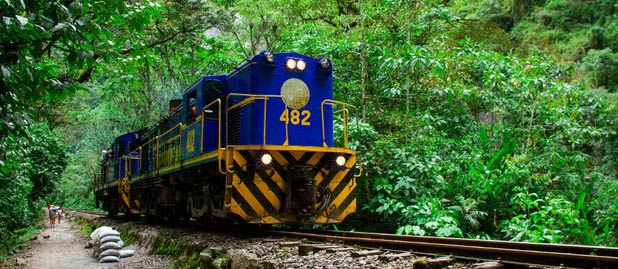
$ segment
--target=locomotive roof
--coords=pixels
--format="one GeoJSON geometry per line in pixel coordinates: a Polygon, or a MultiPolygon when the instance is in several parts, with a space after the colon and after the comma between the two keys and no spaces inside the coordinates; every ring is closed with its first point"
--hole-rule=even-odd
{"type": "Polygon", "coordinates": [[[145,128],[135,132],[131,132],[118,136],[115,140],[116,142],[120,140],[129,141],[131,141],[137,139],[145,132],[145,128]]]}
{"type": "MultiPolygon", "coordinates": [[[[262,61],[265,56],[266,58],[266,52],[268,51],[262,51],[251,58],[246,60],[233,69],[232,71],[227,74],[227,76],[230,76],[238,71],[242,69],[247,65],[251,64],[253,62],[262,61]]],[[[290,57],[299,58],[312,58],[309,56],[305,55],[295,52],[289,52],[285,53],[274,53],[272,54],[277,58],[283,57],[284,58],[290,57]]]]}
{"type": "MultiPolygon", "coordinates": [[[[182,95],[183,97],[189,93],[200,83],[206,80],[210,79],[217,78],[222,80],[232,75],[246,66],[254,62],[261,61],[264,59],[266,51],[264,51],[257,54],[251,58],[246,60],[242,63],[237,66],[228,73],[226,74],[220,74],[216,75],[204,76],[199,79],[190,86],[182,91],[182,95]]],[[[155,124],[147,128],[143,129],[144,135],[148,135],[156,130],[159,125],[167,120],[177,113],[181,112],[183,110],[183,106],[179,106],[172,112],[164,116],[155,124]]],[[[286,53],[272,53],[277,58],[285,58],[289,57],[300,58],[311,58],[310,56],[304,55],[300,53],[294,52],[288,52],[286,53]]]]}

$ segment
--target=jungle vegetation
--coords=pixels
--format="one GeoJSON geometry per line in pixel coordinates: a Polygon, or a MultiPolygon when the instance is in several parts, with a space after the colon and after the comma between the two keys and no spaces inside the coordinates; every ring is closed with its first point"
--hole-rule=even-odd
{"type": "Polygon", "coordinates": [[[335,98],[359,106],[357,118],[362,124],[351,130],[354,147],[361,152],[366,171],[359,180],[358,213],[336,228],[424,235],[618,246],[618,110],[618,5],[613,0],[484,0],[466,1],[340,0],[136,1],[40,1],[0,1],[0,200],[0,254],[15,247],[34,224],[46,202],[73,208],[94,208],[93,179],[104,150],[116,135],[152,125],[167,113],[167,102],[203,75],[228,72],[233,67],[262,50],[291,51],[333,59],[335,70],[335,98]]]}

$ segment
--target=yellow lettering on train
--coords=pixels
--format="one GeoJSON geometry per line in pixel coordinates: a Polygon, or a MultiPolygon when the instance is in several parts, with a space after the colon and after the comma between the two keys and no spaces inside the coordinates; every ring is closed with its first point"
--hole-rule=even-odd
{"type": "Polygon", "coordinates": [[[187,135],[187,139],[186,148],[187,152],[193,152],[195,149],[194,145],[195,133],[195,129],[190,129],[187,135]]]}
{"type": "Polygon", "coordinates": [[[171,142],[168,143],[161,148],[159,152],[159,163],[160,167],[171,165],[176,163],[180,161],[180,141],[176,138],[175,141],[171,142]]]}
{"type": "Polygon", "coordinates": [[[300,124],[303,126],[310,126],[310,122],[309,120],[311,116],[311,112],[308,110],[304,110],[300,111],[296,109],[292,109],[288,114],[288,109],[284,109],[281,115],[280,116],[279,120],[283,122],[291,123],[292,125],[296,125],[300,124]],[[301,118],[302,115],[302,120],[301,118]]]}
{"type": "Polygon", "coordinates": [[[177,142],[179,143],[175,143],[174,152],[175,158],[175,162],[179,162],[181,158],[180,147],[180,141],[177,142]]]}
{"type": "Polygon", "coordinates": [[[309,110],[303,110],[301,114],[302,114],[303,118],[301,124],[304,126],[310,126],[309,118],[311,117],[311,114],[309,110]]]}

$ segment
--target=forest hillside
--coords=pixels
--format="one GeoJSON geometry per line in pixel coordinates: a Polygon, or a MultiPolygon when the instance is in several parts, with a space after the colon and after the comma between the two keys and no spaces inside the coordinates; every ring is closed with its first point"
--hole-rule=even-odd
{"type": "Polygon", "coordinates": [[[74,208],[94,208],[93,178],[105,149],[117,135],[151,126],[167,113],[167,102],[204,75],[223,74],[260,51],[294,51],[315,57],[327,57],[333,60],[335,98],[359,107],[356,119],[361,123],[350,130],[353,147],[361,153],[366,172],[359,179],[358,212],[336,228],[409,234],[616,246],[618,237],[618,108],[618,4],[614,1],[553,0],[403,1],[336,0],[144,1],[10,1],[0,1],[0,90],[0,235],[0,253],[13,248],[29,234],[42,206],[50,202],[74,208]]]}

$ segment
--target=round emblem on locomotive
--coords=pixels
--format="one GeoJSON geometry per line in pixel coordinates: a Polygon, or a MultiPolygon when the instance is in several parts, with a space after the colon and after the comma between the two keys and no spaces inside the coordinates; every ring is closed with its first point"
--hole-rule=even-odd
{"type": "Polygon", "coordinates": [[[299,109],[305,106],[308,102],[310,98],[310,93],[308,87],[302,80],[295,78],[290,78],[284,82],[281,88],[281,93],[287,106],[293,109],[299,109]]]}

